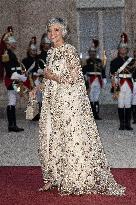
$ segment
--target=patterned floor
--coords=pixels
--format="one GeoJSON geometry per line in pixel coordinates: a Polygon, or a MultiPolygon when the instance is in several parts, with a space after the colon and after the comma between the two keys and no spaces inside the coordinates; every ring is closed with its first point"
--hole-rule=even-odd
{"type": "MultiPolygon", "coordinates": [[[[0,166],[40,166],[37,152],[38,142],[38,122],[28,121],[25,120],[25,115],[24,110],[18,109],[17,112],[18,121],[18,125],[24,128],[26,131],[19,133],[8,133],[7,129],[6,114],[5,109],[0,109],[0,166]]],[[[97,123],[101,138],[109,163],[111,167],[120,168],[132,168],[136,167],[136,125],[132,125],[134,129],[133,131],[118,131],[118,123],[117,110],[115,106],[106,106],[101,108],[101,117],[104,119],[101,121],[97,121],[97,123]]]]}

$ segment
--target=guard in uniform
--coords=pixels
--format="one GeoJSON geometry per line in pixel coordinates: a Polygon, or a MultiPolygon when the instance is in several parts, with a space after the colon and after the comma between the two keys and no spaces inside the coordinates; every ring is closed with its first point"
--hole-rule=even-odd
{"type": "MultiPolygon", "coordinates": [[[[135,65],[132,76],[133,78],[133,88],[132,103],[132,112],[133,120],[133,124],[136,124],[136,65],[135,65]]],[[[134,50],[133,54],[135,62],[136,62],[136,50],[134,50]]]]}
{"type": "Polygon", "coordinates": [[[4,66],[2,60],[2,56],[7,53],[6,44],[5,39],[9,36],[13,35],[13,30],[12,26],[8,26],[7,29],[6,33],[4,33],[0,41],[0,81],[3,81],[4,77],[4,66]]]}
{"type": "Polygon", "coordinates": [[[39,67],[38,62],[37,46],[36,43],[36,37],[32,37],[29,43],[29,45],[27,51],[27,55],[22,61],[22,63],[25,68],[28,75],[32,74],[33,77],[33,74],[35,71],[36,73],[39,67]]]}
{"type": "MultiPolygon", "coordinates": [[[[29,44],[27,53],[27,57],[22,60],[22,63],[26,70],[26,72],[28,76],[29,80],[31,83],[31,88],[33,89],[39,86],[42,80],[44,73],[43,74],[44,70],[45,64],[44,60],[40,59],[37,52],[37,48],[36,37],[32,37],[32,38],[29,44]]],[[[42,103],[42,91],[41,91],[38,89],[37,88],[36,95],[36,99],[39,105],[39,114],[34,117],[33,120],[35,121],[39,120],[40,116],[41,109],[42,103]]]]}
{"type": "Polygon", "coordinates": [[[128,57],[128,38],[126,34],[124,33],[122,33],[120,42],[118,46],[118,56],[114,59],[111,62],[110,66],[110,70],[111,78],[112,78],[114,82],[112,85],[112,92],[115,92],[112,94],[116,95],[117,93],[118,105],[118,114],[120,122],[120,125],[119,130],[133,130],[133,128],[131,126],[131,110],[132,96],[133,86],[132,79],[132,75],[131,64],[133,64],[133,59],[128,57]]]}
{"type": "Polygon", "coordinates": [[[51,47],[51,42],[48,38],[46,33],[45,32],[42,36],[40,46],[40,50],[41,52],[38,56],[40,60],[44,61],[45,65],[46,63],[47,53],[48,51],[51,47]]]}
{"type": "Polygon", "coordinates": [[[105,85],[106,83],[106,81],[105,68],[102,63],[102,60],[98,58],[97,57],[97,49],[100,41],[93,39],[91,48],[90,48],[88,52],[89,54],[89,59],[87,59],[87,63],[86,64],[83,68],[83,74],[85,77],[86,85],[89,86],[88,93],[92,109],[94,116],[95,119],[97,120],[101,120],[101,118],[99,116],[99,100],[101,89],[104,83],[105,85]]]}
{"type": "Polygon", "coordinates": [[[22,69],[15,54],[16,44],[16,40],[14,36],[13,37],[13,32],[10,31],[5,35],[3,39],[5,43],[6,47],[6,49],[3,55],[2,56],[2,62],[5,69],[5,79],[4,79],[6,87],[8,91],[8,102],[7,111],[8,127],[8,131],[11,132],[11,131],[15,132],[19,132],[24,130],[23,128],[19,128],[16,124],[16,103],[18,96],[17,90],[17,86],[15,86],[21,82],[25,82],[27,78],[22,73],[22,69]]]}

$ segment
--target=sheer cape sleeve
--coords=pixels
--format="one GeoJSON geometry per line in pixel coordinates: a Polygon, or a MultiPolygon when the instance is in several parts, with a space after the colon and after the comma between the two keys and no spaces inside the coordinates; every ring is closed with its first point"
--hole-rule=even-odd
{"type": "Polygon", "coordinates": [[[69,68],[70,75],[69,80],[71,83],[75,83],[80,82],[83,80],[82,67],[81,69],[80,59],[77,51],[74,46],[73,46],[69,44],[67,52],[67,61],[66,59],[68,70],[69,68]]]}
{"type": "Polygon", "coordinates": [[[60,83],[60,77],[52,72],[50,68],[50,61],[52,61],[51,57],[52,58],[53,58],[53,54],[54,55],[52,51],[52,49],[50,49],[47,53],[47,59],[46,68],[44,70],[45,79],[47,80],[47,79],[55,81],[59,83],[60,83]]]}

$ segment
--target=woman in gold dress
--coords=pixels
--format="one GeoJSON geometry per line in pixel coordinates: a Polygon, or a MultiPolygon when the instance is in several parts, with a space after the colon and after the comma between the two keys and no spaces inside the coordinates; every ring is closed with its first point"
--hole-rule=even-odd
{"type": "Polygon", "coordinates": [[[38,151],[42,170],[44,185],[39,191],[46,191],[53,186],[57,186],[61,194],[90,194],[123,195],[125,191],[124,187],[116,183],[110,171],[110,168],[108,164],[100,138],[99,133],[91,109],[89,99],[87,95],[83,76],[79,58],[77,51],[72,45],[65,43],[64,38],[67,32],[65,22],[59,18],[54,18],[48,21],[47,27],[48,37],[53,42],[53,47],[48,52],[47,66],[45,72],[45,86],[43,103],[39,125],[39,147],[38,151]]]}

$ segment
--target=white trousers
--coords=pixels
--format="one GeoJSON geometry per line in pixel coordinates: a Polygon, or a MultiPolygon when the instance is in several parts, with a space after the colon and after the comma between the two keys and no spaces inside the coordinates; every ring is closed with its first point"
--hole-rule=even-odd
{"type": "Polygon", "coordinates": [[[95,102],[99,101],[99,100],[101,89],[100,83],[97,77],[89,86],[89,98],[91,102],[95,102]]]}
{"type": "Polygon", "coordinates": [[[128,84],[129,83],[125,82],[124,83],[120,88],[120,90],[118,100],[118,108],[125,108],[123,107],[127,108],[130,108],[131,107],[132,99],[132,93],[131,89],[128,84]]]}
{"type": "Polygon", "coordinates": [[[136,105],[136,82],[133,83],[133,88],[132,101],[132,105],[136,105]]]}
{"type": "MultiPolygon", "coordinates": [[[[43,96],[42,91],[38,91],[40,90],[36,91],[36,98],[37,102],[42,103],[43,96]]],[[[34,82],[36,86],[39,86],[41,84],[38,78],[34,81],[34,82]]]]}
{"type": "Polygon", "coordinates": [[[18,93],[14,90],[8,90],[8,105],[12,105],[15,106],[16,104],[17,98],[19,98],[19,97],[18,93]]]}
{"type": "Polygon", "coordinates": [[[37,91],[36,94],[36,98],[37,102],[41,103],[43,98],[43,96],[42,91],[37,91]]]}

